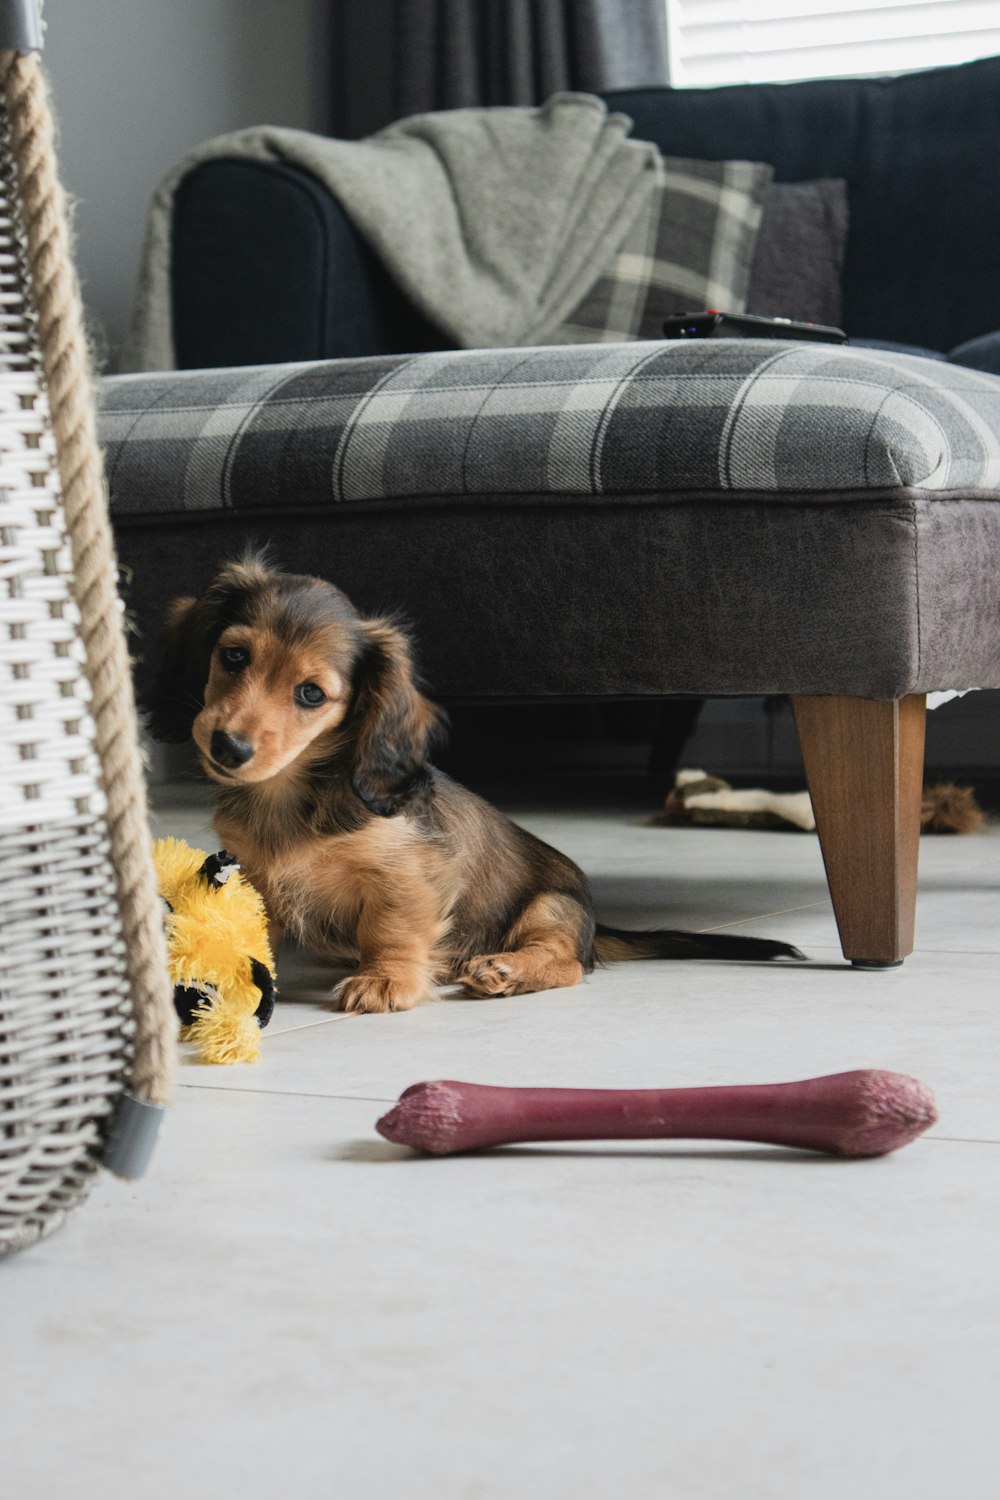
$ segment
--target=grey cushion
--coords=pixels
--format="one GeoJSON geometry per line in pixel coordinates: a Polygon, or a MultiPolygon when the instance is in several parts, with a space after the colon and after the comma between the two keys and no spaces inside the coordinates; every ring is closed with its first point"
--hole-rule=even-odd
{"type": "Polygon", "coordinates": [[[769,184],[762,197],[763,215],[752,264],[747,311],[756,314],[841,326],[842,314],[842,273],[848,228],[847,182],[841,179],[824,179],[813,182],[769,184]]]}
{"type": "Polygon", "coordinates": [[[101,419],[113,504],[119,513],[262,509],[414,497],[541,493],[599,495],[745,492],[773,501],[787,494],[840,492],[846,499],[898,488],[987,491],[1000,487],[1000,378],[956,367],[868,349],[758,340],[706,340],[494,351],[460,351],[258,368],[110,378],[104,382],[101,419]]]}

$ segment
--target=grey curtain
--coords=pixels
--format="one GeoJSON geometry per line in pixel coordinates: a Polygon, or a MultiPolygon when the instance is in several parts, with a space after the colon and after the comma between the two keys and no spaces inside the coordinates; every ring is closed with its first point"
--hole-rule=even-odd
{"type": "Polygon", "coordinates": [[[665,0],[334,0],[332,20],[333,63],[330,131],[339,136],[358,137],[406,115],[432,110],[472,106],[537,103],[563,88],[594,92],[667,83],[665,0]]]}

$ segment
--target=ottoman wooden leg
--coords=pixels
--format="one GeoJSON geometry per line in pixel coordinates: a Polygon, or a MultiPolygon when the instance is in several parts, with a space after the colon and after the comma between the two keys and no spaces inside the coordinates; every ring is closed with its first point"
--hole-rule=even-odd
{"type": "Polygon", "coordinates": [[[913,695],[894,702],[845,697],[793,696],[792,703],[830,891],[845,957],[857,965],[879,967],[899,964],[913,949],[913,941],[922,791],[926,700],[923,695],[913,695]]]}

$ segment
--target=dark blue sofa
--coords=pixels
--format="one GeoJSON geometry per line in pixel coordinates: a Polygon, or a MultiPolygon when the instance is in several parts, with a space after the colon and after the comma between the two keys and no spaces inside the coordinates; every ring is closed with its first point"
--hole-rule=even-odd
{"type": "MultiPolygon", "coordinates": [[[[771,162],[780,182],[844,177],[849,187],[850,225],[843,279],[845,328],[852,339],[890,341],[942,353],[1000,329],[1000,57],[964,65],[891,78],[829,80],[697,90],[644,89],[607,95],[608,105],[632,116],[635,137],[653,140],[667,154],[708,159],[741,158],[771,162]]],[[[288,167],[232,160],[209,162],[193,172],[178,193],[174,237],[173,300],[179,366],[188,368],[386,353],[448,347],[448,342],[404,301],[327,191],[309,175],[288,167]]]]}

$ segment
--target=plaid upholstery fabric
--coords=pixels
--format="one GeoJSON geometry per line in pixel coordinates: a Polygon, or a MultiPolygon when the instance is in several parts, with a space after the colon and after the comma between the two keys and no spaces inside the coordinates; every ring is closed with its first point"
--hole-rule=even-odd
{"type": "Polygon", "coordinates": [[[116,513],[291,511],[346,502],[510,495],[748,494],[764,500],[840,491],[847,499],[910,487],[930,491],[1000,490],[1000,377],[907,356],[844,347],[750,340],[706,340],[422,354],[242,369],[112,377],[103,382],[99,423],[116,513]]]}
{"type": "Polygon", "coordinates": [[[762,217],[761,198],[773,175],[771,166],[743,161],[707,162],[665,157],[657,167],[657,187],[644,206],[608,268],[566,320],[552,334],[551,343],[606,342],[660,337],[665,316],[712,307],[740,313],[746,309],[753,258],[762,217]]]}

